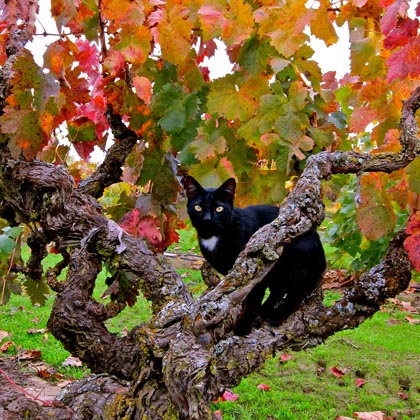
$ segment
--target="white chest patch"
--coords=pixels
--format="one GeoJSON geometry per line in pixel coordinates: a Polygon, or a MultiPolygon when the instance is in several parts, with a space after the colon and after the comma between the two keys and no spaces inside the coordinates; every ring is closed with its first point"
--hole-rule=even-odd
{"type": "Polygon", "coordinates": [[[213,251],[216,247],[219,239],[220,238],[216,236],[212,236],[211,238],[205,239],[200,238],[200,242],[201,246],[205,248],[209,251],[213,251]]]}

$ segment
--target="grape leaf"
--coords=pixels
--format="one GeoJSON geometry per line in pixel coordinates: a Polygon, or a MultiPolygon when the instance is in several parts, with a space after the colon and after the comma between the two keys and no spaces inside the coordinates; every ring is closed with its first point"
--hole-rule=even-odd
{"type": "Polygon", "coordinates": [[[383,175],[376,173],[364,174],[361,178],[361,185],[360,202],[356,207],[356,220],[361,231],[368,240],[376,240],[393,231],[396,223],[396,216],[389,197],[386,193],[385,187],[386,183],[383,175]]]}
{"type": "Polygon", "coordinates": [[[321,1],[321,7],[316,10],[315,16],[312,20],[310,24],[311,31],[313,35],[320,39],[324,41],[327,46],[330,46],[338,41],[338,37],[333,25],[330,19],[329,14],[330,2],[321,1]]]}
{"type": "Polygon", "coordinates": [[[236,75],[228,75],[223,78],[213,81],[212,89],[208,97],[207,107],[210,114],[216,114],[223,115],[228,120],[238,119],[244,122],[257,112],[259,103],[259,98],[268,92],[268,87],[267,80],[263,77],[242,79],[236,75]]]}
{"type": "Polygon", "coordinates": [[[419,35],[390,56],[386,63],[389,68],[387,77],[387,81],[390,82],[397,78],[403,79],[407,77],[417,78],[420,74],[420,37],[419,35]]]}
{"type": "Polygon", "coordinates": [[[119,34],[120,36],[120,41],[115,46],[115,51],[120,51],[125,60],[133,64],[138,65],[144,63],[147,59],[151,51],[151,45],[152,37],[149,30],[143,26],[139,25],[125,25],[119,34]]]}
{"type": "Polygon", "coordinates": [[[46,304],[47,297],[50,291],[48,286],[44,280],[34,280],[27,278],[24,283],[25,289],[31,300],[32,304],[39,304],[42,306],[46,304]]]}

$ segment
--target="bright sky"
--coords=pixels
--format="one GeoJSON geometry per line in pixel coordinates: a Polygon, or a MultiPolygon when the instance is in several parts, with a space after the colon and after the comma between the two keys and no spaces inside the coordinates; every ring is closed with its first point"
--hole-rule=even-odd
{"type": "MultiPolygon", "coordinates": [[[[315,51],[313,59],[319,63],[323,72],[332,71],[337,71],[337,78],[341,78],[348,70],[350,62],[349,55],[349,39],[347,27],[335,27],[339,38],[338,43],[328,48],[325,46],[324,42],[315,38],[312,39],[312,45],[315,51]]],[[[40,8],[39,20],[37,24],[38,33],[43,33],[45,28],[46,32],[51,33],[57,33],[57,29],[54,21],[50,16],[50,0],[39,0],[40,8]],[[43,27],[39,24],[42,23],[43,27]]],[[[217,57],[212,58],[208,64],[213,78],[221,77],[233,67],[225,53],[220,47],[217,57]]],[[[45,50],[47,44],[52,41],[50,37],[36,36],[33,45],[32,50],[39,65],[42,65],[42,55],[45,50]]]]}

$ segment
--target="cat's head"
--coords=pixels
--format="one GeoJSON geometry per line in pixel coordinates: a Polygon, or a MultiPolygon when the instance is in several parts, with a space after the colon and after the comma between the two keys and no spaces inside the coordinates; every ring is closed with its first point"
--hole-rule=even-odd
{"type": "Polygon", "coordinates": [[[234,205],[233,203],[235,194],[236,182],[232,177],[227,180],[218,188],[203,188],[192,176],[186,176],[183,181],[183,185],[188,199],[187,207],[190,218],[200,237],[205,239],[214,236],[219,236],[223,234],[231,222],[234,205]]]}

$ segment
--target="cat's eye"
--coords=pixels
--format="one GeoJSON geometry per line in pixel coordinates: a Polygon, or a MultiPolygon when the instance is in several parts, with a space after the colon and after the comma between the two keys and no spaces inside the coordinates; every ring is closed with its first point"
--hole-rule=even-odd
{"type": "Polygon", "coordinates": [[[197,212],[201,212],[202,211],[202,207],[199,205],[195,205],[194,208],[197,212]]]}
{"type": "Polygon", "coordinates": [[[221,212],[225,209],[224,208],[223,206],[219,206],[216,208],[216,212],[220,213],[221,212]]]}

